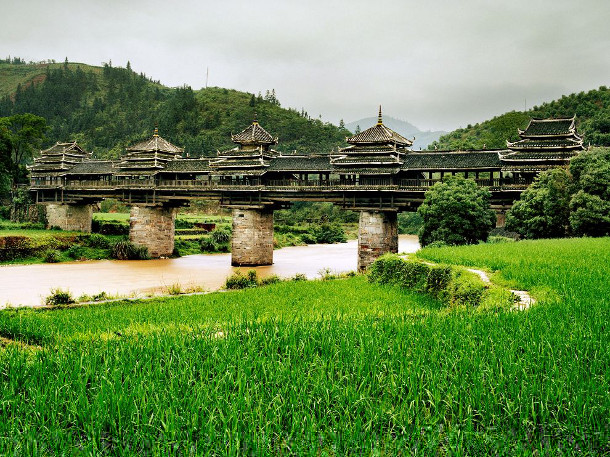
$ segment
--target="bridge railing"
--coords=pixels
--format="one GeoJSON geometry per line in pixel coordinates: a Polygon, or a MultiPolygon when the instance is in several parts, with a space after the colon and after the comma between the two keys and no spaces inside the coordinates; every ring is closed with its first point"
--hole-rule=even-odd
{"type": "MultiPolygon", "coordinates": [[[[403,179],[395,181],[389,178],[377,178],[373,179],[365,179],[358,182],[338,180],[269,180],[263,184],[256,180],[243,179],[228,181],[192,180],[159,180],[149,179],[111,180],[107,181],[89,180],[71,181],[66,184],[64,188],[69,190],[100,189],[206,189],[214,190],[219,189],[292,189],[297,188],[308,189],[359,189],[363,190],[370,189],[389,189],[426,190],[442,180],[438,179],[403,179]]],[[[533,180],[513,180],[494,178],[496,179],[474,179],[478,186],[500,189],[525,189],[531,184],[533,180]]],[[[31,187],[44,187],[35,185],[31,187]]]]}

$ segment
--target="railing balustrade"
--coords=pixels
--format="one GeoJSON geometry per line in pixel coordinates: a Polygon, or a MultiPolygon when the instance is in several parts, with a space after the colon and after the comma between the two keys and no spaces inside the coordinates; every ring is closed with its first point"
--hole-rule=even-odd
{"type": "MultiPolygon", "coordinates": [[[[385,178],[373,179],[363,179],[359,182],[342,180],[298,180],[294,179],[282,180],[271,180],[263,182],[259,180],[239,179],[222,181],[202,180],[156,180],[152,179],[100,180],[88,180],[70,181],[63,187],[68,190],[97,189],[119,189],[123,188],[136,189],[221,189],[256,188],[260,189],[287,188],[334,189],[340,190],[349,189],[391,189],[426,190],[442,180],[438,179],[406,179],[394,180],[385,178]]],[[[500,178],[492,179],[474,179],[478,186],[494,188],[524,189],[531,184],[532,180],[500,178]]],[[[32,187],[45,188],[45,184],[33,184],[32,187]]],[[[47,187],[62,187],[58,183],[47,187]]]]}

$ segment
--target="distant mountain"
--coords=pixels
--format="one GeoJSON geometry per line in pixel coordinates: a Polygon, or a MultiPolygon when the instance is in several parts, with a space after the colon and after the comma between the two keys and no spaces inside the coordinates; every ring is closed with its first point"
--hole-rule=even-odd
{"type": "MultiPolygon", "coordinates": [[[[414,150],[426,149],[429,144],[439,139],[441,135],[448,133],[444,131],[420,131],[417,127],[406,121],[383,115],[383,121],[384,125],[409,139],[415,138],[412,148],[414,150]]],[[[377,117],[370,117],[351,122],[345,126],[345,127],[353,133],[359,125],[361,131],[377,124],[377,117]]]]}
{"type": "Polygon", "coordinates": [[[429,149],[450,150],[463,149],[461,150],[489,148],[506,148],[506,140],[513,141],[518,140],[518,129],[525,129],[531,118],[570,118],[576,114],[576,128],[578,133],[584,136],[585,144],[590,144],[597,146],[610,146],[610,89],[602,85],[599,89],[563,96],[557,100],[536,106],[526,112],[514,111],[503,114],[486,121],[458,129],[445,135],[429,146],[429,149]]]}

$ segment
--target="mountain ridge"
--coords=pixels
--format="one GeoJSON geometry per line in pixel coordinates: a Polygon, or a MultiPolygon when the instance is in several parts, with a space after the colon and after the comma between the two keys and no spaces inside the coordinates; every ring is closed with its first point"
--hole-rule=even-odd
{"type": "MultiPolygon", "coordinates": [[[[427,148],[429,144],[439,139],[441,135],[449,133],[444,131],[422,131],[414,125],[407,121],[383,114],[383,124],[405,137],[411,139],[415,138],[412,148],[414,151],[427,148]]],[[[375,125],[377,121],[377,117],[368,117],[345,124],[345,127],[353,133],[359,127],[364,130],[375,125]]]]}

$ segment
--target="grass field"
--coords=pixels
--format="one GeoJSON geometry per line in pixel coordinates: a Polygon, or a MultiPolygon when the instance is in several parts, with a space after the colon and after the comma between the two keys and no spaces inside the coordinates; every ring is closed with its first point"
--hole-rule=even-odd
{"type": "Polygon", "coordinates": [[[270,454],[293,455],[431,455],[599,455],[608,454],[610,405],[609,269],[610,238],[512,243],[422,250],[420,256],[429,259],[488,267],[519,288],[540,291],[544,299],[527,312],[448,309],[432,299],[393,288],[369,284],[364,277],[333,281],[288,282],[246,291],[49,311],[11,310],[0,312],[0,333],[5,339],[0,361],[3,388],[0,393],[0,453],[66,455],[110,454],[115,455],[270,454]]]}

